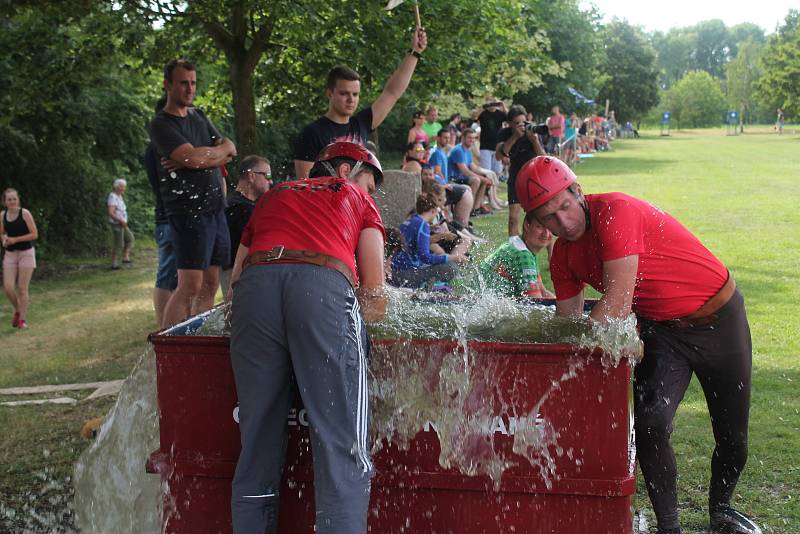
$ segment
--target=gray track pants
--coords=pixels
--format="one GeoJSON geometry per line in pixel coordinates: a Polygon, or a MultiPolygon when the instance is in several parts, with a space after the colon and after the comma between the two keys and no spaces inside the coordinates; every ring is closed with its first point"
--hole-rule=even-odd
{"type": "Polygon", "coordinates": [[[239,403],[240,430],[242,447],[233,482],[232,509],[234,532],[238,534],[259,534],[276,531],[282,468],[284,464],[291,377],[293,373],[309,419],[313,455],[316,510],[316,533],[365,533],[373,469],[367,447],[368,402],[367,388],[366,333],[353,289],[341,274],[331,269],[307,264],[271,264],[250,266],[234,286],[232,308],[231,356],[239,403]]]}

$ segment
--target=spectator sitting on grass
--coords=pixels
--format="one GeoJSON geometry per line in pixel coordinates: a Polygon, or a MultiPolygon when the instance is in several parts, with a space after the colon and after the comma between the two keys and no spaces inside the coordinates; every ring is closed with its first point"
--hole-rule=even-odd
{"type": "Polygon", "coordinates": [[[482,169],[474,163],[471,149],[477,137],[476,132],[470,128],[463,130],[462,142],[454,147],[449,153],[448,160],[449,181],[457,184],[468,185],[472,191],[474,202],[472,209],[474,213],[489,214],[491,210],[482,207],[488,189],[493,183],[492,179],[482,173],[482,169]]]}
{"type": "Polygon", "coordinates": [[[487,287],[506,297],[518,299],[549,298],[554,298],[554,294],[549,291],[543,284],[536,256],[543,248],[547,247],[552,239],[552,235],[550,231],[539,223],[531,211],[525,217],[522,229],[522,235],[511,237],[487,257],[480,265],[480,272],[487,287]]]}
{"type": "Polygon", "coordinates": [[[445,199],[445,205],[450,209],[451,215],[447,220],[455,220],[461,228],[466,228],[469,224],[469,217],[473,204],[473,198],[471,190],[469,186],[451,183],[447,183],[437,174],[436,174],[432,165],[428,164],[422,167],[422,187],[424,193],[427,182],[431,182],[441,185],[444,191],[445,199]]]}
{"type": "Polygon", "coordinates": [[[453,224],[452,219],[447,207],[447,197],[445,188],[437,182],[424,181],[422,191],[436,202],[437,214],[431,223],[431,252],[435,254],[442,254],[451,253],[460,242],[466,242],[464,250],[468,250],[473,240],[467,232],[459,224],[453,224]]]}
{"type": "Polygon", "coordinates": [[[392,274],[392,261],[395,255],[404,249],[405,245],[405,241],[402,234],[398,228],[394,227],[386,227],[385,230],[386,240],[384,246],[384,268],[385,280],[391,284],[393,279],[392,274]]]}
{"type": "Polygon", "coordinates": [[[421,288],[428,283],[451,280],[459,273],[458,264],[468,261],[464,246],[458,247],[451,254],[443,255],[435,255],[430,253],[430,223],[437,215],[436,201],[427,195],[420,195],[416,200],[415,213],[400,226],[400,230],[406,242],[405,248],[394,256],[392,263],[392,272],[393,284],[403,287],[421,288]]]}

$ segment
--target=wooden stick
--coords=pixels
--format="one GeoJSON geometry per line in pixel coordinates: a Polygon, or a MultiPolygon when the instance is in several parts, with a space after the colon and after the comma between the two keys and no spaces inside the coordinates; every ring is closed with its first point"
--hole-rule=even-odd
{"type": "Polygon", "coordinates": [[[416,25],[417,29],[422,28],[421,21],[419,10],[419,6],[417,1],[415,1],[414,5],[416,20],[416,25]]]}

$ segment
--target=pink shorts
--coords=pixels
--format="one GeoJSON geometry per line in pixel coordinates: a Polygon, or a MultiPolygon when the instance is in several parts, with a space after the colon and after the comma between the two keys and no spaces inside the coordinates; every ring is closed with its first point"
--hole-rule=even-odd
{"type": "Polygon", "coordinates": [[[9,267],[14,266],[20,268],[29,268],[36,269],[35,247],[29,248],[31,249],[16,251],[10,251],[6,250],[3,260],[3,267],[9,267]]]}

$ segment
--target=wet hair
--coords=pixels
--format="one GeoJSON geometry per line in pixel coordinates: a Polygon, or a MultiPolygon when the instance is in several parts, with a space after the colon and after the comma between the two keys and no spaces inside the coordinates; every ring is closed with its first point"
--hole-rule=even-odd
{"type": "Polygon", "coordinates": [[[256,155],[249,155],[241,159],[238,167],[239,177],[240,180],[244,179],[247,172],[253,169],[259,163],[264,163],[267,165],[271,165],[269,160],[264,157],[256,155]]]}
{"type": "Polygon", "coordinates": [[[385,258],[390,258],[396,253],[404,249],[405,247],[405,240],[401,231],[395,227],[385,227],[386,241],[384,247],[384,254],[385,258]]]}
{"type": "Polygon", "coordinates": [[[181,68],[188,71],[195,71],[196,69],[195,65],[189,61],[184,59],[173,59],[166,64],[164,68],[164,79],[172,83],[172,74],[176,68],[181,68]]]}
{"type": "Polygon", "coordinates": [[[508,112],[507,116],[507,120],[510,122],[515,118],[520,115],[525,116],[527,121],[527,112],[523,105],[515,104],[517,105],[512,105],[508,112]]]}
{"type": "Polygon", "coordinates": [[[5,189],[2,194],[2,204],[5,206],[6,197],[8,193],[12,192],[17,194],[17,195],[19,199],[19,194],[17,190],[14,188],[8,187],[10,188],[5,189]]]}
{"type": "Polygon", "coordinates": [[[416,202],[415,206],[415,210],[417,214],[422,214],[438,207],[434,199],[430,195],[422,193],[418,196],[416,202]]]}
{"type": "Polygon", "coordinates": [[[355,81],[360,81],[360,77],[358,73],[351,68],[344,65],[338,65],[331,69],[328,74],[326,84],[326,89],[333,90],[336,86],[338,80],[355,81]]]}

